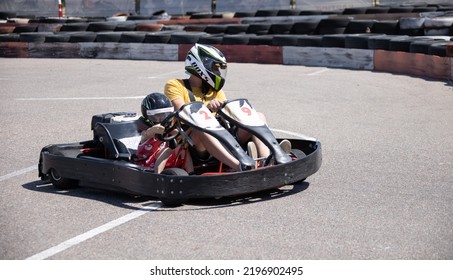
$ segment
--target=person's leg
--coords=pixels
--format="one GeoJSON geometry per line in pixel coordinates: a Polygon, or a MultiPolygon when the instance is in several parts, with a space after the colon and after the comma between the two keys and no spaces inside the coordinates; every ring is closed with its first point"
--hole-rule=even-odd
{"type": "Polygon", "coordinates": [[[195,144],[195,148],[197,151],[202,153],[207,151],[211,155],[223,163],[227,165],[235,170],[239,171],[240,169],[239,164],[240,166],[239,160],[237,159],[225,149],[223,145],[214,137],[206,133],[197,130],[193,130],[190,135],[195,144]]]}
{"type": "MultiPolygon", "coordinates": [[[[238,129],[237,135],[238,139],[242,146],[243,145],[244,145],[250,140],[254,142],[256,146],[259,158],[260,157],[267,157],[270,155],[270,151],[268,147],[258,138],[250,133],[242,129],[238,129]]],[[[267,124],[265,116],[261,113],[257,112],[261,120],[266,124],[267,124]]]]}
{"type": "Polygon", "coordinates": [[[193,161],[190,153],[188,149],[189,148],[184,148],[183,154],[184,152],[185,154],[185,164],[184,169],[190,174],[194,172],[194,170],[193,161]]]}
{"type": "Polygon", "coordinates": [[[164,169],[167,162],[172,153],[172,151],[170,148],[166,147],[158,152],[156,161],[154,167],[155,173],[161,173],[164,169]]]}

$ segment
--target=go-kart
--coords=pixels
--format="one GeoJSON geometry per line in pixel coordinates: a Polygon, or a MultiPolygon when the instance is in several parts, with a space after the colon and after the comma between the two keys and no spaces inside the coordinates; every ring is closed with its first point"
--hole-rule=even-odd
{"type": "Polygon", "coordinates": [[[129,113],[111,113],[92,116],[93,139],[76,143],[48,145],[41,150],[38,167],[39,175],[42,180],[48,180],[58,188],[66,188],[81,186],[111,191],[158,198],[166,205],[179,205],[190,199],[199,198],[229,197],[267,190],[302,181],[319,170],[322,161],[321,146],[320,142],[314,139],[288,139],[292,146],[291,153],[286,153],[279,145],[280,139],[275,138],[268,126],[260,120],[257,113],[246,99],[237,99],[226,102],[215,117],[202,102],[194,102],[186,104],[166,118],[161,124],[166,128],[160,139],[168,142],[173,151],[180,153],[189,152],[193,143],[186,132],[188,128],[200,130],[217,138],[231,154],[241,162],[241,166],[250,167],[241,171],[234,171],[214,158],[202,159],[193,156],[193,171],[190,175],[182,166],[168,166],[159,174],[154,170],[142,165],[136,157],[136,150],[143,130],[147,128],[140,119],[129,113]],[[258,137],[270,150],[270,156],[263,158],[253,158],[246,153],[247,148],[240,145],[234,136],[234,131],[239,128],[244,129],[258,137]]]}

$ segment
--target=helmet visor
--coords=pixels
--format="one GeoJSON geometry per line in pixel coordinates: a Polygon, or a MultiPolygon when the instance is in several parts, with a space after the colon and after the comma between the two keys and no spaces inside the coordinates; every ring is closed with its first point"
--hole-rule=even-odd
{"type": "Polygon", "coordinates": [[[227,70],[227,64],[223,62],[221,62],[208,56],[206,56],[202,58],[203,65],[207,71],[208,71],[222,78],[226,78],[227,70]]]}
{"type": "Polygon", "coordinates": [[[168,108],[163,108],[148,110],[146,111],[147,117],[151,122],[156,123],[160,123],[169,115],[174,111],[173,107],[166,107],[168,108]]]}

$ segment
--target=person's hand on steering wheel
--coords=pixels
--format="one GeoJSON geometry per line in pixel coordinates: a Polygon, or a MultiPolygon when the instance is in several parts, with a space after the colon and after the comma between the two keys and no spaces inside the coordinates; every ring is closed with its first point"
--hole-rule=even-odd
{"type": "Polygon", "coordinates": [[[223,106],[223,102],[218,99],[214,99],[210,101],[206,106],[211,112],[216,112],[223,106]]]}

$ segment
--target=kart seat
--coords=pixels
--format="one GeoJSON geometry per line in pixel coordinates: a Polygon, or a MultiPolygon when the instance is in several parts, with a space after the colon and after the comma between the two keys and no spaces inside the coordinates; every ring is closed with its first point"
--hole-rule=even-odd
{"type": "Polygon", "coordinates": [[[141,136],[138,131],[136,122],[119,122],[117,123],[96,123],[94,129],[94,139],[103,144],[106,158],[111,159],[121,159],[130,161],[135,154],[141,136]]]}

